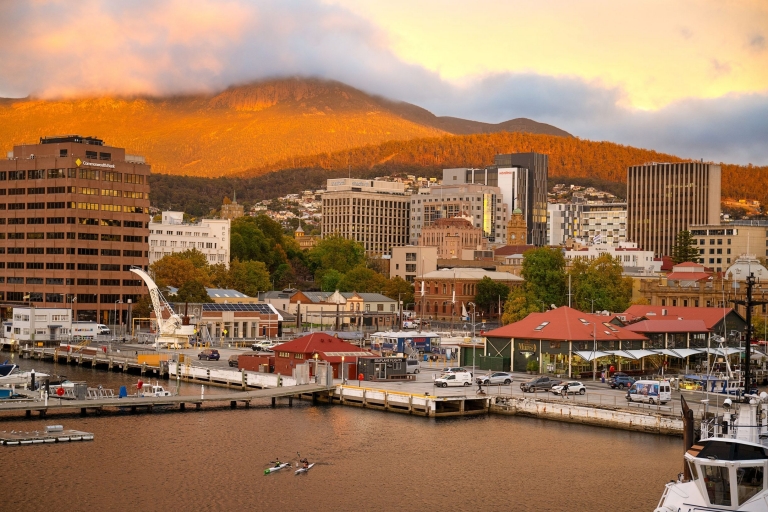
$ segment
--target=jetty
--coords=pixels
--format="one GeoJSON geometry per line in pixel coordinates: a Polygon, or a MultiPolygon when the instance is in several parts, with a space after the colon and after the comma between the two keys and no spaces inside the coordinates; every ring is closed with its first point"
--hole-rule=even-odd
{"type": "Polygon", "coordinates": [[[60,425],[47,426],[46,431],[33,431],[29,432],[23,431],[0,431],[0,444],[7,446],[16,446],[38,444],[46,444],[68,442],[85,441],[94,440],[94,434],[75,430],[66,430],[60,425]]]}

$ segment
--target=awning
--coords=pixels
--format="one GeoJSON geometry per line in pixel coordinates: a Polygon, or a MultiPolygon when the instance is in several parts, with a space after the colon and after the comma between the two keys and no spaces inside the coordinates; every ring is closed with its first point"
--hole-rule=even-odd
{"type": "Polygon", "coordinates": [[[698,354],[704,352],[700,349],[678,348],[674,348],[676,349],[672,349],[672,351],[678,354],[680,358],[684,358],[688,357],[692,355],[698,354]]]}
{"type": "Polygon", "coordinates": [[[656,353],[649,350],[641,349],[637,349],[635,350],[626,350],[626,352],[634,357],[634,358],[639,359],[649,356],[657,355],[656,353]]]}
{"type": "Polygon", "coordinates": [[[573,354],[577,355],[583,359],[590,361],[594,359],[611,356],[612,354],[600,351],[574,351],[573,354]]]}
{"type": "Polygon", "coordinates": [[[671,350],[667,349],[654,349],[653,352],[664,355],[677,358],[681,356],[671,350]]]}
{"type": "Polygon", "coordinates": [[[621,357],[629,359],[637,359],[635,356],[624,350],[608,350],[606,352],[615,356],[621,357]]]}
{"type": "Polygon", "coordinates": [[[750,359],[759,359],[763,357],[768,357],[767,355],[762,352],[754,349],[751,349],[750,354],[750,359]]]}
{"type": "Polygon", "coordinates": [[[724,354],[729,356],[735,354],[740,353],[744,351],[744,349],[727,347],[723,353],[723,349],[713,348],[703,349],[704,351],[714,355],[724,355],[724,354]]]}

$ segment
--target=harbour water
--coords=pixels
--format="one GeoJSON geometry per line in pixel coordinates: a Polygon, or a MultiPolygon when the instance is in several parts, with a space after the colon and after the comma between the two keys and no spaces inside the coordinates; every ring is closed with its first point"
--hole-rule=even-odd
{"type": "MultiPolygon", "coordinates": [[[[87,444],[64,444],[1,448],[6,478],[2,497],[9,510],[302,510],[486,510],[575,511],[598,510],[653,510],[665,485],[681,469],[682,441],[676,438],[525,418],[492,416],[438,420],[339,406],[317,406],[295,401],[293,408],[271,408],[266,401],[248,409],[175,412],[97,417],[57,416],[55,422],[70,428],[95,433],[95,441],[87,444]],[[296,462],[298,452],[319,464],[307,475],[297,476],[287,469],[265,477],[263,471],[274,458],[296,462]]],[[[65,374],[71,379],[112,387],[135,384],[137,376],[35,362],[35,370],[65,374]]],[[[0,430],[39,430],[52,420],[18,419],[0,421],[0,430]]],[[[199,393],[199,386],[184,386],[181,393],[199,393]]]]}

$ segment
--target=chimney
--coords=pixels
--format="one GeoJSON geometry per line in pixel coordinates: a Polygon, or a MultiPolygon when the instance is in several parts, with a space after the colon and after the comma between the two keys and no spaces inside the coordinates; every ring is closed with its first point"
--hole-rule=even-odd
{"type": "Polygon", "coordinates": [[[662,309],[662,316],[666,316],[667,314],[667,309],[662,309]]]}

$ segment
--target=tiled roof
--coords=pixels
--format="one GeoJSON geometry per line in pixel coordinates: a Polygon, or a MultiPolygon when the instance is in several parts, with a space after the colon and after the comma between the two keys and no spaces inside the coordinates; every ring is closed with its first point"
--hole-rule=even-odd
{"type": "Polygon", "coordinates": [[[480,280],[486,276],[495,281],[523,281],[524,279],[508,272],[488,271],[481,268],[446,268],[430,272],[418,277],[417,279],[452,279],[480,280]]]}
{"type": "Polygon", "coordinates": [[[625,315],[628,321],[644,317],[649,320],[662,319],[669,317],[673,319],[680,318],[687,320],[693,320],[698,319],[703,321],[707,329],[710,330],[732,312],[739,315],[731,308],[684,307],[676,306],[633,305],[625,311],[625,315]],[[662,314],[666,310],[666,315],[662,314]]]}
{"type": "Polygon", "coordinates": [[[542,313],[532,313],[522,320],[484,333],[484,336],[491,337],[561,341],[590,341],[594,339],[601,341],[632,340],[645,340],[645,336],[609,323],[610,317],[606,316],[586,314],[577,310],[564,306],[559,308],[542,313]]]}
{"type": "Polygon", "coordinates": [[[273,352],[284,352],[308,354],[312,354],[316,353],[323,355],[323,359],[332,362],[337,362],[334,356],[326,356],[325,353],[337,353],[360,352],[362,356],[367,354],[367,351],[358,346],[351,344],[331,335],[321,332],[315,332],[280,345],[273,348],[273,352]]]}
{"type": "Polygon", "coordinates": [[[684,263],[676,264],[675,267],[690,267],[703,268],[703,265],[699,263],[689,262],[682,262],[684,263]]]}
{"type": "Polygon", "coordinates": [[[712,274],[705,272],[673,272],[667,275],[667,280],[694,281],[703,281],[712,279],[712,274]]]}
{"type": "Polygon", "coordinates": [[[507,245],[498,248],[494,250],[494,256],[504,256],[516,254],[521,254],[527,251],[536,247],[533,245],[507,245]]]}
{"type": "Polygon", "coordinates": [[[635,332],[642,333],[707,333],[709,330],[702,319],[688,320],[665,319],[663,320],[645,320],[632,324],[626,326],[625,329],[635,332]]]}

